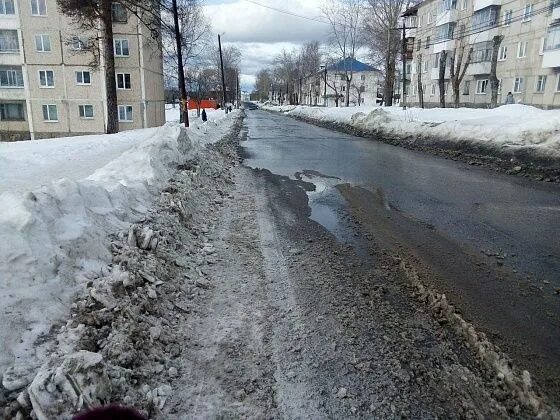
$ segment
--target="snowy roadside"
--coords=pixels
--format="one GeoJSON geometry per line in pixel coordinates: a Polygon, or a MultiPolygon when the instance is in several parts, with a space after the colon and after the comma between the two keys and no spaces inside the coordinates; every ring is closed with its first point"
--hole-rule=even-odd
{"type": "MultiPolygon", "coordinates": [[[[152,129],[131,131],[109,136],[93,136],[4,144],[0,144],[0,200],[4,210],[0,216],[0,303],[3,309],[0,314],[0,375],[2,379],[0,390],[0,407],[32,380],[37,369],[50,358],[58,329],[52,326],[68,317],[73,297],[84,292],[84,286],[112,273],[113,257],[109,235],[128,230],[131,225],[145,219],[164,186],[182,164],[205,150],[204,145],[218,141],[232,129],[241,114],[236,112],[228,115],[217,114],[204,125],[197,119],[186,132],[175,123],[152,129]]],[[[156,249],[159,241],[156,237],[147,237],[145,232],[139,244],[144,249],[156,249]]]]}
{"type": "Polygon", "coordinates": [[[511,173],[560,182],[560,110],[543,110],[524,105],[514,105],[502,106],[495,109],[449,108],[434,108],[430,109],[410,108],[404,111],[399,107],[367,107],[329,108],[302,106],[280,106],[262,105],[262,109],[279,112],[310,122],[362,136],[373,136],[386,142],[417,150],[422,150],[465,161],[473,165],[485,165],[511,173]]]}

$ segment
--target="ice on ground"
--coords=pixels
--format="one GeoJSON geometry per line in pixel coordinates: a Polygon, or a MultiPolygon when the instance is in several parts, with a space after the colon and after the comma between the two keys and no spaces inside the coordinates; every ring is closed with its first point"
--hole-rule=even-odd
{"type": "Polygon", "coordinates": [[[184,161],[195,148],[221,139],[230,128],[238,113],[227,114],[215,112],[207,123],[195,118],[188,130],[181,129],[177,123],[168,123],[161,127],[123,132],[119,134],[61,138],[0,144],[0,289],[0,376],[11,366],[24,362],[31,369],[39,364],[45,352],[45,348],[36,345],[38,336],[45,342],[52,336],[50,329],[54,321],[65,317],[68,313],[68,304],[79,285],[104,270],[111,257],[106,235],[124,229],[142,218],[161,189],[180,162],[184,161]]]}
{"type": "Polygon", "coordinates": [[[560,110],[544,110],[525,105],[515,104],[502,106],[493,109],[455,108],[409,108],[405,110],[399,107],[381,107],[377,106],[328,108],[290,105],[284,106],[263,105],[263,108],[323,122],[330,122],[347,124],[359,129],[383,132],[388,135],[407,136],[415,136],[417,142],[430,137],[452,142],[464,141],[482,144],[497,148],[529,148],[544,155],[560,157],[560,110]]]}

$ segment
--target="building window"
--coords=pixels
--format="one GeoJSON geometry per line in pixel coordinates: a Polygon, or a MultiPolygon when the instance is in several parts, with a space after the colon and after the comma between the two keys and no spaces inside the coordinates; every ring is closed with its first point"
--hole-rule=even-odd
{"type": "Polygon", "coordinates": [[[427,14],[427,23],[428,25],[432,23],[432,13],[430,12],[428,13],[427,14]]]}
{"type": "Polygon", "coordinates": [[[78,106],[79,110],[79,114],[80,118],[85,119],[93,119],[94,117],[93,105],[80,105],[78,106]]]}
{"type": "Polygon", "coordinates": [[[43,120],[46,121],[53,122],[57,122],[58,120],[58,116],[57,105],[47,104],[49,105],[42,105],[43,115],[43,120]]]}
{"type": "Polygon", "coordinates": [[[513,90],[514,93],[518,93],[522,92],[523,86],[523,78],[521,77],[516,77],[514,81],[513,90]]]}
{"type": "Polygon", "coordinates": [[[498,19],[500,6],[489,6],[485,8],[475,12],[472,16],[472,30],[477,31],[496,26],[498,22],[498,19]]]}
{"type": "Polygon", "coordinates": [[[366,77],[366,76],[362,74],[361,76],[360,74],[360,77],[361,81],[365,81],[366,77]]]}
{"type": "Polygon", "coordinates": [[[451,22],[436,27],[436,39],[439,41],[443,41],[453,39],[453,36],[455,28],[455,22],[451,22]]]}
{"type": "Polygon", "coordinates": [[[434,96],[435,94],[435,84],[431,84],[431,96],[434,96]]]}
{"type": "Polygon", "coordinates": [[[115,56],[120,57],[128,57],[129,55],[129,47],[128,40],[126,39],[115,39],[114,42],[114,52],[115,56]]]}
{"type": "Polygon", "coordinates": [[[468,7],[468,0],[462,0],[462,10],[466,10],[468,7]]]}
{"type": "Polygon", "coordinates": [[[513,11],[511,10],[506,10],[504,14],[504,26],[508,26],[510,25],[512,21],[512,17],[513,11]]]}
{"type": "Polygon", "coordinates": [[[476,94],[485,94],[487,93],[488,83],[489,83],[488,79],[483,79],[485,80],[477,80],[476,87],[476,94]]]}
{"type": "Polygon", "coordinates": [[[0,103],[0,120],[5,121],[21,121],[25,120],[24,108],[23,104],[17,103],[0,103]]]}
{"type": "Polygon", "coordinates": [[[0,15],[14,15],[15,13],[15,7],[14,0],[0,0],[0,15]]]}
{"type": "Polygon", "coordinates": [[[132,122],[133,120],[133,111],[132,106],[128,105],[120,105],[119,104],[118,109],[119,122],[132,122]]]}
{"type": "Polygon", "coordinates": [[[528,42],[526,41],[520,41],[518,44],[517,58],[522,58],[526,57],[527,50],[527,46],[528,42]]]}
{"type": "Polygon", "coordinates": [[[131,75],[128,73],[117,73],[117,89],[131,89],[131,75]]]}
{"type": "Polygon", "coordinates": [[[89,49],[87,40],[85,40],[77,36],[73,36],[75,37],[72,37],[72,49],[77,51],[89,49]]]}
{"type": "Polygon", "coordinates": [[[420,51],[422,43],[421,39],[419,38],[417,42],[417,51],[420,51]]]}
{"type": "Polygon", "coordinates": [[[9,88],[20,88],[24,86],[23,75],[21,67],[0,67],[0,87],[4,88],[8,87],[9,88]]]}
{"type": "Polygon", "coordinates": [[[428,61],[424,61],[423,64],[423,68],[424,66],[423,71],[425,73],[427,73],[428,69],[428,65],[429,65],[428,61]]]}
{"type": "Polygon", "coordinates": [[[507,59],[507,46],[501,46],[499,50],[498,59],[498,61],[503,61],[507,59]]]}
{"type": "Polygon", "coordinates": [[[17,30],[0,30],[0,52],[19,52],[19,43],[17,30]]]}
{"type": "Polygon", "coordinates": [[[35,38],[36,51],[41,52],[50,52],[51,50],[50,36],[48,35],[42,34],[40,35],[36,35],[35,38]]]}
{"type": "Polygon", "coordinates": [[[523,22],[527,22],[531,20],[531,17],[533,13],[533,9],[534,7],[532,3],[529,3],[525,5],[523,16],[523,22]]]}
{"type": "Polygon", "coordinates": [[[76,83],[79,85],[90,85],[91,83],[91,73],[88,71],[76,71],[76,83]]]}
{"type": "Polygon", "coordinates": [[[547,33],[544,44],[544,51],[554,50],[556,49],[560,49],[560,26],[556,26],[550,28],[547,33]]]}
{"type": "Polygon", "coordinates": [[[443,0],[442,7],[442,11],[445,11],[452,10],[456,9],[457,4],[457,0],[443,0]]]}
{"type": "Polygon", "coordinates": [[[470,93],[470,81],[465,81],[463,85],[463,95],[469,95],[470,93]]]}
{"type": "Polygon", "coordinates": [[[559,92],[560,92],[560,74],[557,75],[556,86],[556,90],[554,91],[559,92]]]}
{"type": "Polygon", "coordinates": [[[46,16],[47,14],[47,9],[46,0],[31,0],[31,11],[33,16],[46,16]]]}
{"type": "Polygon", "coordinates": [[[430,46],[430,38],[431,40],[430,36],[427,36],[425,46],[425,47],[427,50],[430,46]]]}
{"type": "Polygon", "coordinates": [[[536,88],[536,92],[537,92],[541,93],[545,91],[545,89],[547,77],[546,75],[539,75],[538,77],[537,75],[536,88]]]}
{"type": "Polygon", "coordinates": [[[125,7],[120,3],[116,2],[112,2],[112,19],[113,23],[127,23],[127,11],[125,7]]]}
{"type": "Polygon", "coordinates": [[[50,88],[54,87],[54,72],[51,70],[39,70],[39,84],[41,88],[50,88]]]}
{"type": "Polygon", "coordinates": [[[488,62],[491,60],[492,52],[492,41],[488,42],[484,42],[478,43],[473,45],[473,50],[471,62],[475,63],[484,62],[488,62]]]}

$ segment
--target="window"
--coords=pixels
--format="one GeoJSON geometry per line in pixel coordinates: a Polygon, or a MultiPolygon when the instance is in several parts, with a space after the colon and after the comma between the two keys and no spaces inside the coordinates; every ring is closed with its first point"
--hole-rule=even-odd
{"type": "Polygon", "coordinates": [[[366,78],[365,75],[360,75],[360,77],[361,81],[365,81],[366,78]]]}
{"type": "Polygon", "coordinates": [[[527,22],[531,20],[531,16],[533,12],[533,4],[531,3],[529,3],[525,5],[523,17],[523,22],[527,22]]]}
{"type": "Polygon", "coordinates": [[[21,67],[0,67],[0,87],[5,88],[5,87],[16,88],[23,87],[24,85],[23,79],[23,75],[21,67]]]}
{"type": "Polygon", "coordinates": [[[547,77],[546,75],[539,75],[538,77],[537,75],[536,87],[535,91],[541,93],[545,91],[545,89],[547,77]]]}
{"type": "Polygon", "coordinates": [[[117,89],[131,89],[131,75],[127,73],[117,73],[117,89]]]}
{"type": "Polygon", "coordinates": [[[133,111],[132,106],[128,105],[119,105],[118,107],[118,111],[119,121],[122,122],[132,122],[133,120],[133,111]]]}
{"type": "Polygon", "coordinates": [[[53,122],[57,122],[58,118],[57,105],[53,105],[49,104],[50,105],[42,105],[43,115],[43,120],[46,121],[53,122]]]}
{"type": "Polygon", "coordinates": [[[434,57],[433,68],[439,68],[440,54],[441,53],[436,53],[434,57]]]}
{"type": "Polygon", "coordinates": [[[457,0],[443,0],[442,5],[442,11],[446,11],[454,9],[456,9],[457,5],[457,0]]]}
{"type": "Polygon", "coordinates": [[[428,25],[432,23],[432,14],[430,11],[427,15],[427,23],[428,25]]]}
{"type": "Polygon", "coordinates": [[[365,86],[360,86],[359,91],[362,93],[366,92],[365,91],[365,86]]]}
{"type": "Polygon", "coordinates": [[[88,71],[76,71],[76,83],[79,85],[90,85],[91,83],[91,73],[88,71]]]}
{"type": "Polygon", "coordinates": [[[75,37],[72,37],[72,49],[75,50],[86,50],[88,49],[88,45],[87,40],[81,38],[77,36],[73,36],[75,37]]]}
{"type": "Polygon", "coordinates": [[[436,38],[441,41],[450,40],[448,39],[453,39],[453,37],[455,26],[455,22],[450,22],[452,23],[447,23],[436,27],[436,38]]]}
{"type": "Polygon", "coordinates": [[[435,84],[431,84],[431,96],[434,96],[435,94],[435,84]]]}
{"type": "Polygon", "coordinates": [[[510,25],[512,21],[512,17],[513,11],[511,10],[506,10],[504,14],[504,24],[505,26],[509,26],[510,25]]]}
{"type": "Polygon", "coordinates": [[[560,92],[560,74],[557,75],[556,86],[556,92],[560,92]]]}
{"type": "Polygon", "coordinates": [[[54,72],[51,70],[39,70],[39,83],[41,88],[49,88],[54,87],[54,72]]]}
{"type": "Polygon", "coordinates": [[[427,36],[425,46],[426,49],[428,49],[430,45],[430,36],[427,36]]]}
{"type": "Polygon", "coordinates": [[[420,51],[422,43],[421,39],[419,37],[417,44],[417,51],[420,51]]]}
{"type": "Polygon", "coordinates": [[[79,110],[79,114],[80,118],[87,119],[92,119],[94,118],[93,105],[80,105],[78,106],[79,110]]]}
{"type": "Polygon", "coordinates": [[[478,43],[473,45],[473,51],[471,60],[473,63],[488,62],[491,60],[492,52],[492,41],[488,42],[484,42],[478,43]]]}
{"type": "Polygon", "coordinates": [[[507,59],[507,46],[500,46],[498,57],[498,61],[503,61],[507,59]]]}
{"type": "Polygon", "coordinates": [[[115,39],[114,42],[114,52],[115,56],[121,57],[125,57],[129,56],[129,47],[128,40],[124,39],[115,39]]]}
{"type": "Polygon", "coordinates": [[[487,93],[488,83],[489,83],[488,79],[484,79],[482,80],[477,80],[476,89],[476,94],[485,94],[487,93]]]}
{"type": "Polygon", "coordinates": [[[424,61],[423,64],[423,71],[425,74],[428,70],[428,68],[429,64],[428,61],[424,61]]]}
{"type": "Polygon", "coordinates": [[[50,52],[51,50],[50,36],[48,35],[42,34],[40,35],[36,35],[35,38],[36,51],[41,52],[50,52]]]}
{"type": "Polygon", "coordinates": [[[523,86],[523,81],[524,81],[522,77],[516,77],[514,81],[513,90],[514,93],[518,93],[522,92],[523,86]]]}
{"type": "Polygon", "coordinates": [[[468,0],[462,0],[462,10],[466,10],[468,7],[468,0]]]}
{"type": "Polygon", "coordinates": [[[469,95],[470,93],[470,81],[465,81],[463,85],[463,95],[469,95]]]}
{"type": "Polygon", "coordinates": [[[412,61],[407,61],[406,64],[406,74],[408,75],[412,74],[412,61]]]}
{"type": "Polygon", "coordinates": [[[521,41],[518,43],[518,47],[517,58],[522,58],[526,57],[527,49],[527,41],[521,41]]]}
{"type": "Polygon", "coordinates": [[[0,103],[0,120],[5,121],[21,121],[25,120],[24,112],[24,108],[23,104],[19,103],[0,103]]]}
{"type": "Polygon", "coordinates": [[[560,7],[560,0],[551,0],[550,3],[549,7],[551,12],[554,8],[560,7]]]}
{"type": "Polygon", "coordinates": [[[548,29],[547,35],[545,39],[544,47],[544,51],[554,50],[556,49],[560,49],[560,26],[555,26],[548,29]]]}
{"type": "Polygon", "coordinates": [[[19,43],[17,30],[0,30],[0,52],[19,52],[19,43]]]}
{"type": "Polygon", "coordinates": [[[476,31],[497,26],[500,6],[489,6],[485,8],[475,12],[472,18],[472,30],[476,31]]]}
{"type": "Polygon", "coordinates": [[[127,11],[125,7],[120,3],[116,2],[112,2],[112,17],[113,23],[126,23],[127,21],[127,11]]]}
{"type": "Polygon", "coordinates": [[[46,0],[31,0],[31,11],[33,16],[46,16],[47,14],[47,9],[46,0]]]}
{"type": "Polygon", "coordinates": [[[15,13],[15,9],[14,0],[0,0],[0,15],[14,15],[15,13]]]}

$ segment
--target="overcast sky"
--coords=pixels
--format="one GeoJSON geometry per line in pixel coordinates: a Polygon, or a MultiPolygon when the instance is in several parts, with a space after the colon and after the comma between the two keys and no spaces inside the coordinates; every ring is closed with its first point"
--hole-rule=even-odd
{"type": "MultiPolygon", "coordinates": [[[[283,48],[290,49],[301,45],[306,42],[317,40],[323,44],[327,36],[328,25],[278,12],[252,3],[246,0],[204,0],[205,15],[210,19],[214,33],[224,33],[222,40],[224,44],[231,43],[237,46],[242,52],[243,57],[241,65],[241,82],[243,90],[250,91],[254,88],[255,75],[258,71],[271,63],[275,55],[279,53],[283,48]]],[[[256,2],[272,7],[290,11],[296,14],[315,18],[322,19],[320,8],[323,0],[255,0],[256,2]]]]}

